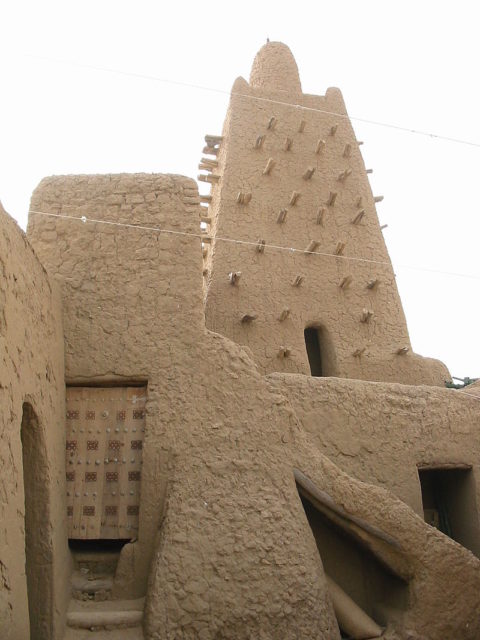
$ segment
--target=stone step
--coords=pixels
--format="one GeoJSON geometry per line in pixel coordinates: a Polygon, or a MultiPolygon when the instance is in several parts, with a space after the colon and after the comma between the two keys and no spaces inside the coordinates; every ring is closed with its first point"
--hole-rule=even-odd
{"type": "Polygon", "coordinates": [[[91,631],[87,629],[80,629],[69,627],[68,626],[63,640],[145,640],[141,626],[127,628],[108,630],[95,630],[91,631]]]}
{"type": "Polygon", "coordinates": [[[88,573],[84,573],[81,571],[76,571],[72,574],[71,581],[72,597],[79,600],[105,600],[110,598],[113,583],[113,576],[109,575],[95,575],[88,573]]]}
{"type": "Polygon", "coordinates": [[[131,627],[141,627],[143,616],[144,598],[134,600],[125,600],[105,601],[99,602],[72,600],[67,613],[67,626],[78,629],[93,630],[97,631],[100,630],[112,631],[116,629],[125,629],[131,627]]]}

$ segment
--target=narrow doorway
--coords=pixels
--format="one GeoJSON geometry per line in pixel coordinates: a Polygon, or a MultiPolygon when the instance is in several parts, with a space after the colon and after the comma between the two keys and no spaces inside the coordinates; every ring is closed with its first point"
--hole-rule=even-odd
{"type": "Polygon", "coordinates": [[[323,370],[320,335],[321,329],[314,327],[307,327],[304,331],[305,344],[312,377],[321,377],[325,375],[323,370]]]}
{"type": "Polygon", "coordinates": [[[424,515],[425,521],[470,550],[480,558],[479,528],[475,486],[472,469],[466,465],[455,467],[449,466],[425,467],[419,467],[418,472],[421,486],[424,515]]]}
{"type": "Polygon", "coordinates": [[[51,636],[51,625],[52,577],[51,573],[52,563],[52,550],[49,535],[49,513],[47,487],[47,461],[45,444],[37,416],[31,404],[24,402],[23,407],[20,436],[21,434],[25,507],[25,564],[31,640],[42,640],[51,636]]]}

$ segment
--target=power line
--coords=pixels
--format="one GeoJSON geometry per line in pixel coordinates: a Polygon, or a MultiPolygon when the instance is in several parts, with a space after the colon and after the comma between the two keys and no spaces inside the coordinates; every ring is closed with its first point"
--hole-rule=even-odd
{"type": "MultiPolygon", "coordinates": [[[[220,236],[207,236],[206,234],[175,230],[158,227],[135,224],[110,221],[83,216],[76,216],[65,214],[46,212],[31,209],[28,213],[77,221],[84,223],[88,222],[133,229],[144,230],[171,235],[194,237],[203,240],[210,238],[215,241],[221,241],[241,245],[257,247],[259,241],[250,241],[224,237],[220,236]]],[[[354,262],[360,262],[388,267],[390,269],[394,269],[391,262],[351,256],[339,255],[332,253],[307,250],[266,243],[261,245],[268,249],[283,251],[293,254],[304,254],[325,257],[354,262]]],[[[436,269],[407,265],[398,265],[394,268],[401,268],[438,274],[480,280],[480,275],[455,273],[436,269]]]]}
{"type": "Polygon", "coordinates": [[[226,95],[245,98],[261,102],[290,107],[301,110],[320,113],[375,126],[377,126],[439,140],[480,148],[480,143],[421,130],[370,119],[338,113],[307,106],[236,92],[231,92],[226,90],[180,81],[163,78],[157,76],[93,65],[66,60],[57,59],[49,57],[29,54],[24,54],[26,57],[43,60],[60,64],[64,64],[92,70],[159,82],[165,84],[226,95]]]}

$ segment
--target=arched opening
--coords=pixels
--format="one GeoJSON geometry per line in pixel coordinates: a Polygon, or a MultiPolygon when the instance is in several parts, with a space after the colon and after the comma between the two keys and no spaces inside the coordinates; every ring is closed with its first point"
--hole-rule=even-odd
{"type": "Polygon", "coordinates": [[[21,435],[25,505],[25,541],[26,575],[30,628],[30,640],[44,640],[51,637],[52,629],[52,618],[50,614],[52,597],[52,560],[47,485],[47,463],[45,445],[37,416],[29,403],[24,402],[21,426],[21,435]]]}
{"type": "Polygon", "coordinates": [[[319,377],[334,375],[333,368],[333,350],[327,333],[325,329],[317,325],[305,327],[304,334],[305,343],[311,374],[312,376],[319,377]]]}

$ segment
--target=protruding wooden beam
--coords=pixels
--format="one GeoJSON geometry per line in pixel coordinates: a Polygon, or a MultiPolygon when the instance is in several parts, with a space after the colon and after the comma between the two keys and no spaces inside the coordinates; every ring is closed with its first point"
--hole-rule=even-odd
{"type": "Polygon", "coordinates": [[[374,314],[375,313],[371,310],[364,308],[362,311],[362,313],[360,321],[363,323],[369,323],[374,314]]]}
{"type": "Polygon", "coordinates": [[[353,276],[349,275],[343,278],[339,284],[339,286],[341,289],[345,289],[349,287],[353,280],[353,276]]]}
{"type": "Polygon", "coordinates": [[[360,196],[357,198],[356,205],[359,209],[360,208],[363,206],[363,198],[364,197],[360,196]]]}
{"type": "Polygon", "coordinates": [[[201,242],[204,244],[210,244],[212,243],[212,239],[210,236],[202,235],[201,238],[201,242]]]}
{"type": "Polygon", "coordinates": [[[274,115],[269,120],[268,124],[267,125],[267,129],[272,130],[274,129],[277,121],[274,115]]]}
{"type": "Polygon", "coordinates": [[[258,239],[256,249],[258,253],[264,253],[266,241],[263,239],[258,239]]]}
{"type": "Polygon", "coordinates": [[[212,218],[210,217],[204,216],[200,216],[200,221],[203,223],[207,224],[211,224],[212,218]]]}
{"type": "Polygon", "coordinates": [[[304,180],[308,180],[311,179],[316,170],[315,167],[308,167],[306,171],[304,172],[303,176],[304,180]]]}
{"type": "Polygon", "coordinates": [[[205,135],[205,141],[207,145],[207,146],[214,147],[219,145],[223,140],[223,136],[215,135],[205,135]]]}
{"type": "Polygon", "coordinates": [[[331,136],[334,136],[336,134],[338,127],[338,125],[336,124],[332,126],[331,127],[329,132],[331,136]]]}
{"type": "Polygon", "coordinates": [[[290,309],[287,307],[283,309],[279,317],[279,321],[281,321],[281,322],[287,319],[290,314],[290,309]]]}
{"type": "Polygon", "coordinates": [[[266,165],[262,173],[264,174],[262,175],[269,175],[271,171],[275,164],[275,162],[271,156],[268,160],[266,165]]]}
{"type": "Polygon", "coordinates": [[[202,272],[202,273],[205,278],[208,274],[208,268],[204,268],[202,272]]]}
{"type": "Polygon", "coordinates": [[[326,210],[324,207],[319,207],[317,211],[316,222],[319,225],[323,225],[324,221],[325,214],[326,210]]]}
{"type": "Polygon", "coordinates": [[[207,246],[203,246],[202,249],[202,257],[205,258],[206,258],[208,254],[208,250],[207,246]]]}
{"type": "Polygon", "coordinates": [[[208,146],[207,146],[203,148],[202,153],[210,155],[214,155],[217,156],[219,152],[219,148],[208,146]]]}
{"type": "Polygon", "coordinates": [[[358,146],[362,146],[364,143],[365,142],[361,141],[357,140],[357,144],[358,146]]]}
{"type": "Polygon", "coordinates": [[[281,224],[282,223],[285,221],[287,214],[288,210],[286,208],[282,208],[284,209],[281,209],[277,217],[277,223],[281,224]]]}
{"type": "Polygon", "coordinates": [[[337,193],[335,192],[330,191],[329,197],[326,204],[329,206],[334,206],[337,197],[337,193]]]}
{"type": "Polygon", "coordinates": [[[212,172],[214,169],[215,168],[207,164],[201,163],[197,166],[199,170],[208,171],[212,172]]]}
{"type": "Polygon", "coordinates": [[[289,137],[286,137],[284,144],[284,150],[287,151],[291,150],[293,143],[293,139],[289,137]]]}
{"type": "Polygon", "coordinates": [[[200,202],[205,203],[210,203],[212,200],[212,196],[210,195],[200,195],[199,198],[200,198],[200,202]]]}
{"type": "Polygon", "coordinates": [[[351,154],[352,148],[351,144],[346,144],[344,148],[343,155],[343,157],[347,158],[351,157],[351,154]]]}
{"type": "Polygon", "coordinates": [[[250,323],[257,319],[257,314],[251,313],[247,313],[243,315],[241,319],[241,323],[246,324],[250,323]]]}
{"type": "Polygon", "coordinates": [[[321,139],[319,140],[318,140],[315,151],[316,154],[319,154],[323,152],[326,146],[325,140],[321,139]]]}
{"type": "Polygon", "coordinates": [[[209,166],[216,167],[219,165],[218,160],[214,159],[211,159],[202,157],[200,162],[209,166]]]}
{"type": "Polygon", "coordinates": [[[239,271],[237,272],[231,272],[228,274],[228,278],[231,285],[237,285],[241,277],[241,272],[239,271]]]}
{"type": "Polygon", "coordinates": [[[377,279],[370,279],[367,283],[366,287],[371,290],[376,288],[378,286],[379,282],[379,280],[377,279]]]}
{"type": "Polygon", "coordinates": [[[265,139],[265,135],[259,135],[256,139],[254,144],[254,148],[256,149],[260,149],[261,148],[263,144],[265,139]]]}
{"type": "Polygon", "coordinates": [[[367,169],[366,172],[367,174],[371,174],[373,173],[373,169],[367,169]]]}
{"type": "Polygon", "coordinates": [[[382,230],[388,227],[388,224],[384,224],[380,226],[380,230],[382,230]]]}
{"type": "Polygon", "coordinates": [[[220,181],[221,177],[220,175],[212,174],[208,175],[200,174],[197,177],[199,181],[210,183],[217,183],[220,181]]]}
{"type": "Polygon", "coordinates": [[[347,243],[339,241],[336,246],[335,253],[337,255],[343,255],[343,254],[346,244],[347,243]]]}
{"type": "Polygon", "coordinates": [[[294,191],[293,191],[290,198],[289,204],[292,206],[294,206],[298,200],[300,196],[300,192],[294,191]]]}
{"type": "Polygon", "coordinates": [[[345,170],[341,172],[338,176],[338,181],[344,182],[348,176],[349,177],[352,173],[352,169],[345,169],[345,170]]]}
{"type": "Polygon", "coordinates": [[[292,286],[297,287],[301,285],[304,280],[304,276],[298,275],[293,279],[292,286]]]}
{"type": "Polygon", "coordinates": [[[405,346],[400,348],[396,351],[397,356],[398,355],[404,355],[408,353],[409,351],[409,347],[407,346],[405,346]]]}
{"type": "Polygon", "coordinates": [[[320,244],[319,241],[313,240],[312,239],[305,250],[306,254],[314,252],[319,245],[320,244]]]}
{"type": "Polygon", "coordinates": [[[381,202],[382,200],[383,202],[384,196],[375,196],[374,198],[374,202],[377,203],[381,202]]]}
{"type": "Polygon", "coordinates": [[[282,345],[283,346],[280,346],[278,353],[278,357],[281,358],[285,358],[289,357],[291,353],[291,349],[287,347],[282,345]]]}
{"type": "Polygon", "coordinates": [[[236,199],[237,204],[241,204],[245,205],[249,203],[252,197],[252,196],[251,192],[238,192],[236,199]]]}
{"type": "Polygon", "coordinates": [[[363,209],[359,211],[352,220],[352,224],[357,225],[360,223],[363,218],[365,214],[365,210],[363,209]]]}
{"type": "Polygon", "coordinates": [[[359,357],[365,352],[366,348],[367,347],[360,347],[362,348],[357,348],[353,353],[352,355],[355,357],[359,357]]]}
{"type": "Polygon", "coordinates": [[[300,122],[298,130],[300,133],[304,131],[306,125],[306,121],[302,119],[300,122]]]}

